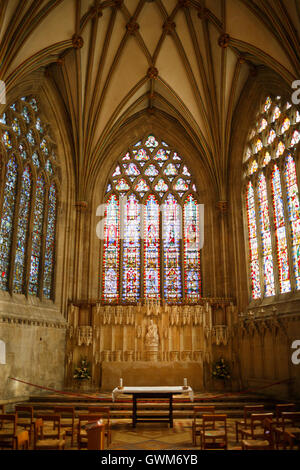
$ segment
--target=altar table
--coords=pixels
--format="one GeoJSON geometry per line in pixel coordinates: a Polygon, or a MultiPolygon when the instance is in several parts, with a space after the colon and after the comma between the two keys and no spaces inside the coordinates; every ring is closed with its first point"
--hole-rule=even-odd
{"type": "Polygon", "coordinates": [[[186,387],[180,386],[159,386],[155,387],[116,387],[112,392],[112,399],[114,402],[117,395],[128,394],[133,395],[133,407],[132,424],[135,428],[137,422],[166,422],[166,415],[159,415],[153,418],[152,415],[143,415],[143,417],[137,415],[137,400],[144,398],[165,398],[169,400],[169,408],[168,421],[172,429],[173,425],[173,395],[185,394],[188,393],[191,401],[195,400],[192,388],[190,386],[186,387]]]}

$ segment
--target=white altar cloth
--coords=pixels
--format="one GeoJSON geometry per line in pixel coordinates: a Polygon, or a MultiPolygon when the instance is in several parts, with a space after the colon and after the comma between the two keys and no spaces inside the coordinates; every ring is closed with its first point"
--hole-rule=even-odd
{"type": "Polygon", "coordinates": [[[139,394],[137,393],[154,394],[184,394],[188,393],[189,395],[190,401],[194,402],[194,395],[193,390],[189,385],[186,389],[182,386],[172,386],[140,387],[124,387],[122,388],[116,387],[112,392],[112,399],[114,402],[117,395],[128,394],[139,394]]]}

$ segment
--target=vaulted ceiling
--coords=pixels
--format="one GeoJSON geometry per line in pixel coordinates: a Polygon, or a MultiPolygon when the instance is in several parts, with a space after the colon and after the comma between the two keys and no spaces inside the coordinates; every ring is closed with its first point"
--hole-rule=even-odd
{"type": "Polygon", "coordinates": [[[254,73],[257,66],[264,66],[273,70],[289,83],[300,77],[300,4],[299,0],[122,0],[0,0],[0,79],[4,80],[8,92],[36,70],[43,71],[61,96],[68,119],[79,197],[83,198],[91,174],[96,170],[99,157],[116,129],[139,111],[156,109],[175,119],[184,126],[200,154],[204,156],[218,188],[221,200],[224,195],[227,177],[231,125],[235,107],[248,76],[254,73]]]}

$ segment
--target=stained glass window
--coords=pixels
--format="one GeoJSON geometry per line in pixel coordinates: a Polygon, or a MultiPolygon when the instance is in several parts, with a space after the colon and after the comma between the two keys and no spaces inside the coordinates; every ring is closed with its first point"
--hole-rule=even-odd
{"type": "Polygon", "coordinates": [[[164,286],[165,298],[172,301],[180,299],[181,295],[181,288],[180,249],[181,231],[180,233],[181,225],[181,208],[172,194],[167,197],[164,207],[163,218],[164,222],[163,231],[164,266],[164,286]]]}
{"type": "Polygon", "coordinates": [[[10,263],[10,258],[11,246],[14,223],[13,224],[14,218],[16,195],[17,181],[17,166],[15,157],[12,157],[7,164],[4,192],[0,232],[0,264],[1,274],[0,283],[1,289],[7,290],[8,286],[8,279],[10,263]]]}
{"type": "Polygon", "coordinates": [[[269,96],[265,100],[257,117],[256,133],[249,133],[249,140],[246,147],[247,157],[244,161],[246,184],[246,203],[248,230],[251,295],[253,300],[278,294],[284,294],[300,288],[300,209],[295,161],[293,157],[300,140],[300,135],[295,117],[299,112],[290,104],[282,103],[280,95],[274,99],[269,96]],[[263,292],[261,286],[264,286],[263,292]]]}
{"type": "Polygon", "coordinates": [[[266,179],[263,173],[261,173],[258,180],[258,196],[259,202],[260,224],[260,228],[262,241],[263,261],[264,281],[265,295],[266,297],[271,296],[275,294],[275,290],[272,249],[271,234],[269,211],[268,204],[267,188],[266,179]]]}
{"type": "Polygon", "coordinates": [[[290,153],[286,158],[285,163],[284,174],[286,187],[287,197],[288,215],[291,228],[291,233],[292,253],[294,273],[296,281],[296,285],[297,289],[300,289],[300,214],[299,193],[297,181],[296,169],[295,162],[290,153]]]}
{"type": "Polygon", "coordinates": [[[0,118],[0,136],[7,150],[14,152],[14,156],[2,155],[6,165],[6,171],[2,189],[3,195],[3,202],[0,208],[0,289],[21,294],[28,294],[42,296],[50,299],[54,298],[54,281],[57,198],[57,188],[54,178],[57,180],[56,170],[58,162],[53,163],[56,157],[52,145],[44,134],[47,127],[39,115],[39,106],[35,97],[21,97],[18,102],[11,104],[0,118]],[[47,180],[42,176],[47,172],[47,180]],[[33,163],[35,171],[31,169],[33,163]],[[18,174],[20,179],[17,185],[18,174]]]}
{"type": "Polygon", "coordinates": [[[106,204],[104,235],[104,260],[103,269],[104,267],[103,285],[104,299],[107,301],[112,301],[117,300],[119,296],[118,291],[119,293],[119,245],[120,241],[119,210],[119,203],[116,195],[111,195],[106,204]]]}
{"type": "Polygon", "coordinates": [[[273,171],[272,178],[272,186],[274,213],[275,232],[277,249],[280,289],[281,293],[288,292],[291,290],[288,255],[285,221],[284,208],[282,194],[280,177],[280,173],[278,168],[275,164],[273,171]]]}
{"type": "Polygon", "coordinates": [[[179,303],[183,300],[194,303],[201,297],[199,230],[200,225],[196,187],[187,165],[182,163],[182,157],[165,142],[152,135],[148,135],[145,139],[140,140],[131,147],[127,153],[122,155],[112,171],[105,192],[106,211],[105,216],[105,235],[103,244],[102,279],[102,297],[105,302],[137,302],[144,299],[163,299],[170,303],[179,303]]]}
{"type": "Polygon", "coordinates": [[[189,195],[186,200],[184,206],[184,250],[185,272],[185,291],[187,299],[195,301],[199,299],[200,287],[200,247],[199,232],[196,227],[199,227],[199,215],[197,202],[192,195],[189,195]]]}
{"type": "Polygon", "coordinates": [[[248,226],[249,244],[250,266],[251,277],[252,297],[253,299],[257,299],[261,296],[260,277],[260,272],[258,251],[257,228],[256,223],[255,200],[253,185],[249,181],[247,189],[247,210],[248,226]]]}
{"type": "Polygon", "coordinates": [[[31,173],[29,167],[26,167],[23,173],[22,178],[22,184],[20,198],[18,220],[17,239],[15,256],[14,267],[13,286],[13,290],[18,293],[23,293],[24,274],[25,262],[25,257],[27,241],[28,227],[30,207],[31,189],[31,173]]]}
{"type": "Polygon", "coordinates": [[[37,295],[38,291],[40,267],[42,240],[43,217],[44,211],[44,198],[45,188],[44,179],[40,176],[36,184],[35,204],[33,222],[32,245],[31,260],[29,282],[29,293],[37,295]]]}
{"type": "Polygon", "coordinates": [[[48,208],[48,215],[46,235],[44,266],[43,293],[46,298],[51,298],[53,291],[53,279],[55,247],[56,221],[57,207],[57,203],[56,188],[55,183],[52,183],[50,187],[49,193],[48,208]]]}
{"type": "Polygon", "coordinates": [[[139,299],[140,289],[140,250],[141,236],[140,238],[141,220],[140,205],[135,195],[130,195],[127,200],[125,205],[124,214],[125,219],[124,223],[123,256],[123,300],[131,301],[135,301],[139,299]]]}
{"type": "Polygon", "coordinates": [[[160,299],[160,253],[159,249],[160,245],[160,211],[158,202],[154,195],[150,195],[147,200],[144,210],[145,210],[144,217],[144,262],[145,269],[144,280],[144,286],[145,298],[156,299],[160,299]]]}

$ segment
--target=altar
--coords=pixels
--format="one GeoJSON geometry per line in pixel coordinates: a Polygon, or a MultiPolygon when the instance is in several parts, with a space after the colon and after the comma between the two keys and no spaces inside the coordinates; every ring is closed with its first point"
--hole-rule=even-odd
{"type": "Polygon", "coordinates": [[[73,387],[73,371],[83,356],[91,366],[92,388],[104,391],[113,390],[118,384],[121,376],[128,386],[170,386],[183,383],[183,378],[187,378],[192,388],[198,391],[204,390],[210,384],[203,382],[211,376],[210,368],[214,360],[224,351],[223,346],[229,351],[231,325],[237,315],[237,310],[231,299],[217,299],[210,298],[191,305],[170,305],[160,301],[147,300],[134,305],[104,305],[100,302],[78,302],[69,305],[68,318],[66,376],[66,386],[73,387]]]}

